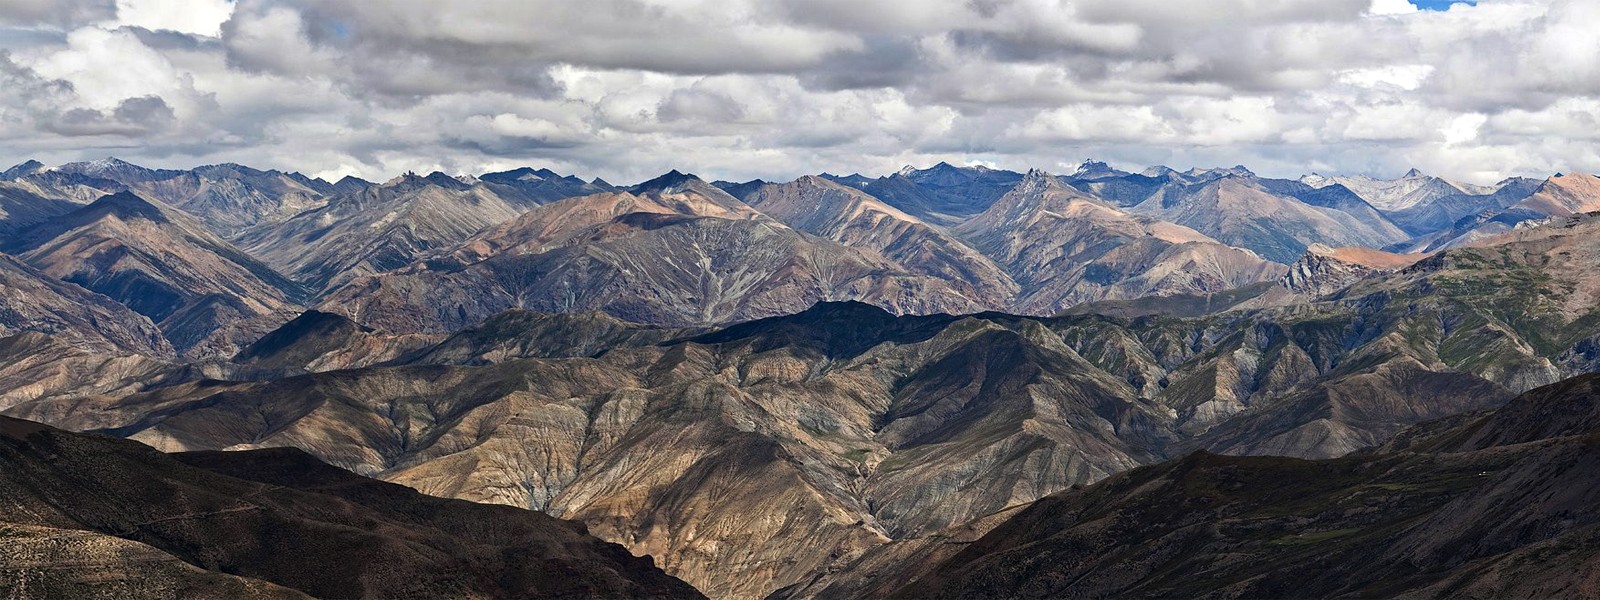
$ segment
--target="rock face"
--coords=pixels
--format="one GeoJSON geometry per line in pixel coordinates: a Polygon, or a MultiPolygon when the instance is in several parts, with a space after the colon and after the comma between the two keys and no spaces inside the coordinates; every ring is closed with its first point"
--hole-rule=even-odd
{"type": "Polygon", "coordinates": [[[1396,254],[1364,248],[1333,248],[1319,244],[1314,244],[1307,248],[1307,253],[1289,267],[1281,282],[1284,287],[1296,292],[1319,297],[1341,290],[1362,279],[1395,271],[1408,266],[1426,257],[1420,254],[1396,254]]]}
{"type": "Polygon", "coordinates": [[[4,248],[40,271],[110,297],[154,321],[177,350],[199,355],[230,354],[236,349],[236,338],[252,339],[292,317],[303,294],[302,288],[208,231],[189,216],[127,191],[102,197],[87,206],[34,227],[4,244],[4,248]]]}
{"type": "Polygon", "coordinates": [[[857,562],[872,571],[841,571],[790,597],[831,597],[869,582],[884,596],[918,598],[1115,596],[1119,595],[1260,597],[1374,595],[1413,597],[1539,597],[1595,595],[1600,513],[1595,509],[1600,481],[1600,455],[1594,442],[1600,393],[1593,375],[1533,391],[1489,416],[1426,427],[1389,452],[1325,461],[1217,456],[1203,453],[1114,476],[1096,485],[1049,496],[995,522],[977,522],[971,527],[988,532],[957,550],[938,540],[902,545],[896,553],[922,559],[884,565],[869,557],[857,562]],[[1557,424],[1545,423],[1551,412],[1562,416],[1557,424]]]}
{"type": "Polygon", "coordinates": [[[1133,298],[1143,296],[1219,292],[1278,277],[1282,268],[1245,251],[1225,246],[1192,229],[1122,212],[1063,184],[1055,178],[1038,170],[1030,172],[1017,186],[982,213],[956,227],[953,232],[1010,272],[1021,289],[1012,309],[1028,314],[1052,314],[1085,301],[1133,298]]]}
{"type": "Polygon", "coordinates": [[[75,593],[155,598],[221,596],[262,598],[355,597],[701,597],[691,587],[662,573],[649,561],[586,535],[582,526],[524,510],[427,497],[400,486],[366,479],[321,463],[303,452],[287,449],[166,456],[136,442],[64,432],[30,422],[0,417],[0,458],[8,466],[0,476],[0,501],[8,508],[0,519],[0,568],[8,572],[0,587],[8,596],[62,597],[75,593]]]}

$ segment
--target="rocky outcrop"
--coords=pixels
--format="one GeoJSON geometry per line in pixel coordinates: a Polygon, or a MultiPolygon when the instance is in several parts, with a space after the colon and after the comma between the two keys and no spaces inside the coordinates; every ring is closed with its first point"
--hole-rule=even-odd
{"type": "Polygon", "coordinates": [[[1421,254],[1401,255],[1363,248],[1333,248],[1319,244],[1313,244],[1307,248],[1306,254],[1289,266],[1288,271],[1280,281],[1281,285],[1295,292],[1314,297],[1321,297],[1345,288],[1364,278],[1396,271],[1427,257],[1421,254]]]}

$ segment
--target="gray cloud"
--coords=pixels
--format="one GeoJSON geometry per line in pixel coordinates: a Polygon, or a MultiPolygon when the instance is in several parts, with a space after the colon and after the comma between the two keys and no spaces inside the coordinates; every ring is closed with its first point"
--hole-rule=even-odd
{"type": "Polygon", "coordinates": [[[927,0],[912,10],[892,0],[558,1],[326,0],[240,0],[182,14],[117,11],[114,2],[14,0],[0,9],[0,141],[16,155],[61,161],[112,154],[174,166],[225,160],[331,176],[352,173],[380,180],[402,170],[472,172],[531,163],[615,181],[638,180],[673,167],[725,178],[784,178],[817,171],[877,173],[940,160],[1063,170],[1092,155],[1124,166],[1246,164],[1266,174],[1290,175],[1309,170],[1395,175],[1412,166],[1472,180],[1600,168],[1594,144],[1600,112],[1600,49],[1588,30],[1600,20],[1600,7],[1583,0],[1491,0],[1442,12],[1371,14],[1372,0],[927,0]]]}

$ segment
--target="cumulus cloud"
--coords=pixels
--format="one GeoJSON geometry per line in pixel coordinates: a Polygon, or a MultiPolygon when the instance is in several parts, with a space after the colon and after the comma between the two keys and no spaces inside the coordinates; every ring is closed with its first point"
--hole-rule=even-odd
{"type": "Polygon", "coordinates": [[[1600,20],[1600,6],[1584,0],[1491,0],[1426,11],[1405,0],[928,0],[913,7],[894,0],[598,0],[582,3],[530,0],[352,2],[337,0],[14,0],[0,4],[0,139],[17,159],[62,161],[113,154],[166,167],[221,161],[382,180],[404,169],[473,172],[530,164],[617,181],[639,180],[673,167],[725,178],[787,178],[820,171],[878,173],[938,161],[1064,170],[1091,156],[1129,167],[1163,162],[1179,168],[1244,163],[1264,174],[1291,176],[1307,170],[1396,175],[1413,166],[1472,181],[1600,168],[1593,144],[1600,128],[1600,50],[1590,31],[1600,20]]]}

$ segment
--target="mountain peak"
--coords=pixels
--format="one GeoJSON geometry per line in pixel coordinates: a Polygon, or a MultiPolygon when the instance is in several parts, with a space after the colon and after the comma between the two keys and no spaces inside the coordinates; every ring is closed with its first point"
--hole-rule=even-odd
{"type": "Polygon", "coordinates": [[[123,191],[103,196],[81,209],[84,214],[92,214],[97,216],[112,215],[124,220],[133,219],[140,219],[158,223],[169,222],[168,218],[158,206],[130,191],[123,191]]]}
{"type": "Polygon", "coordinates": [[[662,175],[629,188],[630,191],[637,193],[655,191],[665,191],[689,183],[701,181],[698,177],[692,174],[687,174],[674,169],[662,175]]]}
{"type": "Polygon", "coordinates": [[[1423,172],[1416,168],[1411,168],[1403,175],[1402,179],[1411,179],[1427,177],[1423,172]]]}
{"type": "Polygon", "coordinates": [[[30,159],[14,166],[0,173],[0,180],[13,180],[17,178],[39,172],[45,168],[45,165],[36,160],[30,159]]]}
{"type": "Polygon", "coordinates": [[[1082,162],[1070,177],[1077,179],[1096,179],[1114,177],[1125,175],[1128,173],[1116,169],[1102,161],[1089,159],[1082,162]]]}

